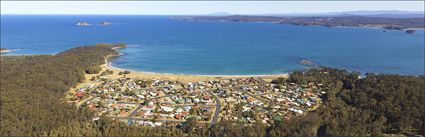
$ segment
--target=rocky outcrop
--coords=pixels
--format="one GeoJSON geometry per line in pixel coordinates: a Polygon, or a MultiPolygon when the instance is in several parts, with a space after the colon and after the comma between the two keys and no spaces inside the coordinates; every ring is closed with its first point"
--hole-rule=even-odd
{"type": "Polygon", "coordinates": [[[308,66],[316,67],[319,66],[315,63],[311,61],[306,59],[303,59],[299,61],[300,64],[308,66]]]}
{"type": "Polygon", "coordinates": [[[86,26],[91,25],[89,23],[85,22],[79,22],[75,25],[80,26],[86,26]]]}
{"type": "Polygon", "coordinates": [[[105,26],[110,25],[113,23],[111,22],[104,21],[100,23],[100,24],[105,26]]]}
{"type": "Polygon", "coordinates": [[[406,30],[406,33],[411,34],[415,34],[416,32],[417,31],[413,29],[410,29],[406,30]]]}

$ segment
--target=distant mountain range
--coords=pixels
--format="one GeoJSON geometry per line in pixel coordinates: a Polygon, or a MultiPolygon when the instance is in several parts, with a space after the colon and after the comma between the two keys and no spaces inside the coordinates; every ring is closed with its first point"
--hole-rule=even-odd
{"type": "MultiPolygon", "coordinates": [[[[317,13],[289,13],[281,14],[277,13],[265,14],[254,14],[252,15],[259,16],[276,16],[297,17],[307,17],[316,16],[320,17],[321,16],[325,16],[329,17],[330,16],[334,17],[353,16],[374,17],[396,18],[424,18],[425,16],[425,15],[424,11],[409,11],[389,10],[382,10],[376,11],[364,10],[360,10],[358,11],[351,11],[337,12],[317,13]]],[[[207,16],[223,16],[238,15],[242,15],[240,14],[233,14],[226,12],[215,12],[213,13],[207,14],[207,16]]]]}

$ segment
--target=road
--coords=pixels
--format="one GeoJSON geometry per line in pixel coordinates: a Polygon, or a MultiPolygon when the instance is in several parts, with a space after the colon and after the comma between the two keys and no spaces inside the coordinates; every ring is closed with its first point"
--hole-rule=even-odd
{"type": "Polygon", "coordinates": [[[244,91],[246,94],[258,100],[266,102],[269,104],[271,103],[271,101],[261,98],[257,97],[257,95],[255,95],[247,91],[244,91]]]}
{"type": "Polygon", "coordinates": [[[90,89],[91,90],[86,93],[89,93],[91,97],[88,98],[82,101],[77,103],[77,105],[76,103],[77,107],[78,109],[81,105],[82,104],[93,100],[96,96],[96,95],[92,93],[93,90],[97,88],[100,84],[99,84],[94,87],[90,89]]]}
{"type": "Polygon", "coordinates": [[[135,115],[136,115],[139,110],[142,109],[143,105],[141,105],[139,104],[137,108],[132,111],[128,116],[130,118],[131,118],[135,115]]]}
{"type": "Polygon", "coordinates": [[[216,103],[216,108],[213,118],[212,116],[211,126],[215,124],[216,124],[216,123],[218,119],[219,114],[221,110],[221,104],[219,98],[212,93],[211,90],[207,90],[209,91],[205,91],[207,92],[212,96],[214,96],[216,103]]]}

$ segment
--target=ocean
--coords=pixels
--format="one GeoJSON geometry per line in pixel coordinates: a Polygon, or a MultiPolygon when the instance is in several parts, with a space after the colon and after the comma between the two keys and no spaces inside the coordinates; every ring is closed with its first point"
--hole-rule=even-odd
{"type": "Polygon", "coordinates": [[[112,65],[119,68],[151,72],[186,74],[217,75],[262,75],[286,73],[311,68],[298,62],[303,59],[309,60],[319,65],[364,73],[370,72],[377,73],[411,75],[424,75],[424,30],[418,30],[415,35],[408,34],[403,31],[375,29],[369,28],[330,28],[319,26],[301,26],[264,23],[218,22],[196,21],[181,21],[172,19],[166,16],[132,16],[112,15],[108,16],[94,15],[1,15],[1,48],[18,50],[7,54],[12,55],[53,54],[75,47],[100,43],[126,43],[129,47],[119,50],[123,55],[112,59],[112,65]],[[89,22],[91,26],[76,26],[77,22],[89,22]],[[106,26],[98,25],[102,21],[110,21],[113,25],[106,26]]]}

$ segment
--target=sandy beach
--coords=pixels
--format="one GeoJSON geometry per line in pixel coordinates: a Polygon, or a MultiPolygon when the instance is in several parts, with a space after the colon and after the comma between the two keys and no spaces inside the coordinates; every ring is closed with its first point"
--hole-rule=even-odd
{"type": "MultiPolygon", "coordinates": [[[[264,79],[265,80],[269,80],[280,77],[284,77],[287,78],[289,74],[269,75],[199,75],[177,74],[165,73],[145,72],[141,71],[127,70],[131,73],[129,74],[125,74],[125,77],[129,78],[146,79],[156,79],[171,80],[175,80],[186,83],[189,82],[205,81],[212,80],[216,80],[227,79],[245,77],[259,77],[264,79]]],[[[124,75],[118,75],[118,73],[126,70],[126,69],[117,68],[113,66],[111,66],[110,62],[105,63],[107,64],[101,65],[102,71],[109,70],[113,71],[113,74],[104,76],[111,79],[114,79],[124,77],[124,75]]]]}

